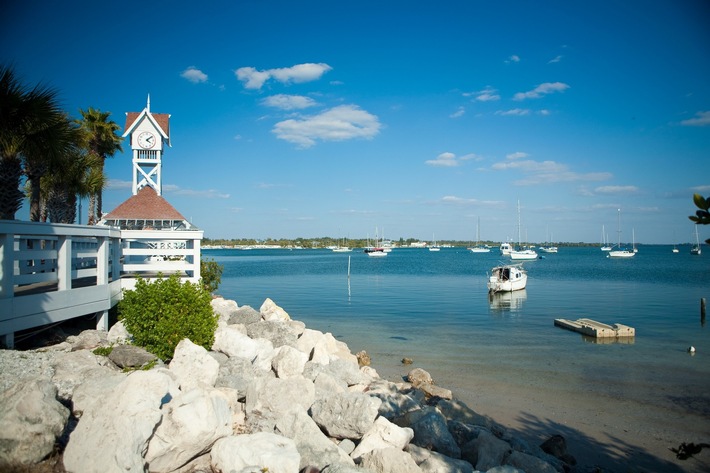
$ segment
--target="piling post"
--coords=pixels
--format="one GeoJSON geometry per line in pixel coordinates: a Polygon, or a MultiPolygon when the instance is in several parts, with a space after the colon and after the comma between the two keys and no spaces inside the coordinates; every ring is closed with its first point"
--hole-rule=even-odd
{"type": "Polygon", "coordinates": [[[705,326],[706,316],[706,299],[701,297],[700,304],[700,305],[701,326],[705,326]]]}

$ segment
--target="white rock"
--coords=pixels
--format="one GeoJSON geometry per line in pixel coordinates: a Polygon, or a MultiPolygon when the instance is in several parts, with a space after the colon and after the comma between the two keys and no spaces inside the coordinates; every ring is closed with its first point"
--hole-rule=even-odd
{"type": "Polygon", "coordinates": [[[413,429],[400,427],[392,423],[383,417],[378,417],[373,426],[363,437],[361,441],[351,454],[352,459],[358,460],[363,455],[374,450],[379,449],[392,447],[400,450],[404,449],[413,438],[414,434],[413,429]]]}
{"type": "Polygon", "coordinates": [[[107,337],[107,341],[111,344],[124,344],[129,342],[132,338],[131,334],[127,330],[123,321],[119,321],[109,329],[107,337]]]}
{"type": "Polygon", "coordinates": [[[417,465],[409,454],[398,449],[394,448],[386,448],[372,451],[362,456],[362,460],[360,466],[370,470],[374,473],[421,473],[421,469],[417,465]]]}
{"type": "Polygon", "coordinates": [[[336,393],[331,396],[317,399],[311,408],[311,415],[315,422],[324,429],[329,436],[340,439],[345,438],[360,439],[367,431],[371,429],[378,414],[378,409],[381,403],[379,399],[360,393],[349,393],[336,393]]]}
{"type": "MultiPolygon", "coordinates": [[[[222,472],[239,472],[246,468],[258,467],[262,471],[267,471],[271,473],[299,473],[300,456],[293,440],[272,433],[260,432],[260,433],[232,436],[220,439],[214,445],[211,451],[211,463],[214,470],[222,472]]],[[[251,469],[245,471],[260,471],[251,469]]]]}
{"type": "Polygon", "coordinates": [[[249,383],[246,398],[246,412],[262,412],[281,413],[286,412],[294,406],[300,406],[302,410],[307,411],[315,401],[315,388],[313,382],[302,377],[285,379],[275,378],[258,378],[249,383]]]}
{"type": "Polygon", "coordinates": [[[304,353],[297,349],[290,346],[284,345],[275,350],[276,353],[272,360],[272,367],[279,378],[287,378],[300,377],[303,373],[304,368],[308,358],[304,353]]]}
{"type": "Polygon", "coordinates": [[[214,313],[218,315],[218,326],[227,325],[229,319],[231,315],[239,309],[239,308],[235,300],[227,300],[223,298],[213,298],[211,301],[211,305],[214,313]]]}
{"type": "Polygon", "coordinates": [[[190,391],[182,393],[162,407],[163,418],[150,441],[145,457],[150,466],[149,471],[157,473],[168,473],[180,468],[194,458],[208,451],[215,441],[232,434],[232,417],[229,407],[229,401],[226,394],[215,389],[196,388],[190,391]]]}
{"type": "Polygon", "coordinates": [[[178,343],[174,353],[173,358],[169,365],[169,370],[174,373],[181,387],[181,391],[188,391],[199,386],[204,386],[213,387],[217,379],[219,372],[219,362],[212,357],[204,347],[195,344],[188,339],[184,339],[178,343]]]}
{"type": "Polygon", "coordinates": [[[143,457],[147,444],[162,416],[160,406],[179,392],[176,382],[166,370],[134,371],[106,397],[103,403],[99,403],[85,412],[71,435],[63,456],[64,466],[67,472],[86,473],[102,473],[114,471],[131,471],[142,472],[145,464],[143,457]]]}
{"type": "Polygon", "coordinates": [[[231,357],[237,357],[249,359],[253,364],[259,357],[260,367],[268,360],[268,365],[263,369],[270,369],[271,365],[271,358],[273,351],[273,346],[270,341],[263,339],[258,339],[254,340],[241,332],[241,330],[230,325],[226,326],[218,327],[215,332],[215,339],[212,349],[223,353],[231,357]]]}
{"type": "Polygon", "coordinates": [[[259,312],[261,313],[263,319],[269,321],[287,321],[291,320],[289,314],[283,309],[277,305],[268,297],[264,302],[260,308],[259,312]]]}

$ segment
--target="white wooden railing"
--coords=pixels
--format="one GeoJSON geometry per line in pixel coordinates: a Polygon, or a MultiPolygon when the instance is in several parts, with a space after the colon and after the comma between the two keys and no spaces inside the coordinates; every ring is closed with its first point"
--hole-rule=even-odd
{"type": "Polygon", "coordinates": [[[200,278],[200,243],[204,232],[197,230],[184,231],[156,230],[120,230],[114,227],[74,225],[0,220],[0,340],[6,347],[14,347],[14,333],[88,315],[97,316],[97,329],[108,330],[108,312],[121,298],[122,290],[133,289],[138,275],[148,280],[178,272],[182,279],[197,283],[200,278]]]}

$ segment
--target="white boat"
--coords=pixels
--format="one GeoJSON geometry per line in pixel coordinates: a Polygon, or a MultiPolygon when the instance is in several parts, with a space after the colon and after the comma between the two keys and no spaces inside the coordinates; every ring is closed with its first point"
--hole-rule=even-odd
{"type": "Polygon", "coordinates": [[[606,235],[604,226],[603,224],[602,229],[601,250],[602,251],[610,251],[613,249],[608,243],[608,235],[606,235]]]}
{"type": "Polygon", "coordinates": [[[483,245],[480,244],[480,218],[479,216],[477,227],[477,233],[476,238],[477,238],[476,242],[476,246],[469,248],[470,251],[474,253],[489,253],[490,251],[490,247],[483,245]]]}
{"type": "Polygon", "coordinates": [[[510,292],[525,289],[527,281],[527,274],[520,263],[511,265],[502,265],[492,268],[491,273],[488,278],[487,288],[490,294],[501,292],[510,292]]]}
{"type": "Polygon", "coordinates": [[[430,250],[428,251],[436,252],[440,251],[440,247],[438,245],[433,235],[433,245],[428,248],[430,250]]]}
{"type": "Polygon", "coordinates": [[[370,257],[384,257],[388,255],[388,252],[386,252],[384,247],[378,246],[378,242],[377,229],[376,230],[375,242],[374,246],[369,246],[369,238],[368,241],[368,246],[363,251],[370,257]]]}
{"type": "Polygon", "coordinates": [[[547,253],[556,253],[558,252],[558,248],[555,246],[549,246],[545,247],[539,247],[540,251],[547,253]]]}
{"type": "Polygon", "coordinates": [[[618,249],[609,251],[607,257],[614,258],[629,258],[635,256],[636,252],[632,249],[621,248],[621,238],[620,213],[620,209],[618,209],[618,229],[617,231],[619,236],[617,245],[618,249]]]}
{"type": "Polygon", "coordinates": [[[501,255],[510,255],[511,249],[512,251],[512,247],[509,243],[505,242],[504,242],[500,244],[499,250],[501,255]]]}
{"type": "Polygon", "coordinates": [[[672,253],[679,253],[679,249],[678,249],[675,244],[672,250],[672,253]]]}
{"type": "Polygon", "coordinates": [[[351,252],[352,250],[351,248],[343,246],[339,246],[332,248],[332,251],[335,252],[351,252]]]}
{"type": "Polygon", "coordinates": [[[521,242],[521,233],[520,210],[520,204],[518,200],[518,248],[510,250],[510,258],[513,260],[534,260],[538,258],[538,254],[533,249],[529,248],[523,248],[521,242]]]}
{"type": "Polygon", "coordinates": [[[695,226],[695,244],[691,247],[690,254],[693,255],[701,255],[701,248],[698,235],[697,224],[695,226]]]}

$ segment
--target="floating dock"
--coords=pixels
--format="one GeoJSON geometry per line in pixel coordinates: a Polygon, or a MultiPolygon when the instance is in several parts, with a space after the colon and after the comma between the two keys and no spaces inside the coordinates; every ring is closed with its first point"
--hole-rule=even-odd
{"type": "Polygon", "coordinates": [[[609,325],[589,319],[583,318],[575,321],[564,319],[554,319],[554,325],[559,327],[578,332],[584,335],[596,338],[610,338],[631,337],[635,337],[635,329],[626,325],[618,324],[609,325]]]}

